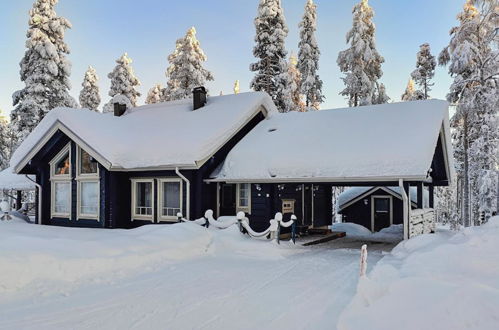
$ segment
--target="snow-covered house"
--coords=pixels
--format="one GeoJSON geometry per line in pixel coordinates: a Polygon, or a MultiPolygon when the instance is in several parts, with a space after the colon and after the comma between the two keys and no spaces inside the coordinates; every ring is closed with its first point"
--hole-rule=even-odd
{"type": "Polygon", "coordinates": [[[296,214],[303,226],[321,227],[329,225],[332,219],[331,186],[399,186],[408,192],[411,185],[420,190],[426,185],[432,195],[434,186],[447,185],[452,176],[452,171],[447,102],[437,100],[397,103],[365,107],[298,113],[278,114],[269,96],[264,93],[250,93],[213,97],[204,105],[202,92],[198,89],[192,100],[175,101],[132,108],[123,114],[118,105],[114,114],[102,114],[86,110],[56,109],[50,112],[14,154],[11,164],[17,173],[35,175],[41,187],[41,223],[78,226],[131,227],[148,223],[175,222],[178,211],[191,219],[200,217],[206,209],[213,209],[217,216],[234,214],[240,210],[249,214],[250,224],[257,229],[266,226],[275,213],[296,214]]]}
{"type": "MultiPolygon", "coordinates": [[[[400,187],[353,187],[346,190],[338,196],[336,208],[336,212],[341,215],[342,222],[349,222],[361,225],[369,229],[374,232],[390,226],[394,224],[403,224],[403,199],[402,192],[400,187]]],[[[418,191],[416,187],[411,187],[409,195],[411,202],[411,209],[418,209],[418,198],[422,198],[423,203],[422,208],[429,208],[430,202],[430,195],[427,188],[422,191],[423,195],[418,197],[418,191]]],[[[433,204],[433,199],[430,203],[433,204]]]]}
{"type": "Polygon", "coordinates": [[[161,223],[176,222],[178,211],[190,219],[200,217],[207,208],[212,208],[216,198],[215,184],[209,184],[204,181],[222,163],[230,149],[270,113],[276,110],[270,97],[264,93],[247,93],[210,98],[205,105],[203,91],[199,89],[193,99],[142,106],[130,109],[123,113],[121,106],[116,106],[115,113],[101,113],[87,110],[60,108],[50,111],[16,151],[10,162],[16,173],[36,175],[36,179],[42,190],[40,196],[41,210],[37,223],[69,226],[127,228],[149,223],[161,223]]]}

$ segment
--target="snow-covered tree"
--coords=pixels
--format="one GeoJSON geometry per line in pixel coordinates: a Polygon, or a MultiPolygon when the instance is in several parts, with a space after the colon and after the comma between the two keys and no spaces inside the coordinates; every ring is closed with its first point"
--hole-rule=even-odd
{"type": "Polygon", "coordinates": [[[253,50],[253,55],[258,59],[257,62],[250,65],[250,70],[256,74],[250,84],[250,88],[256,91],[264,91],[269,94],[280,111],[286,111],[285,99],[283,97],[287,88],[288,79],[286,58],[288,53],[285,49],[285,39],[288,33],[288,30],[280,0],[260,0],[258,10],[258,14],[254,21],[256,31],[255,40],[256,44],[253,50]]]}
{"type": "MultiPolygon", "coordinates": [[[[131,65],[132,61],[125,52],[120,58],[116,60],[117,64],[111,73],[108,74],[108,78],[111,80],[111,86],[108,95],[113,97],[119,94],[125,97],[127,97],[133,107],[137,106],[137,99],[141,94],[136,90],[136,86],[140,86],[140,81],[135,75],[131,65]]],[[[104,106],[104,112],[112,112],[114,108],[112,100],[104,106]]]]}
{"type": "Polygon", "coordinates": [[[306,111],[305,105],[302,99],[302,95],[300,91],[301,74],[297,67],[298,60],[295,55],[291,55],[288,62],[288,68],[287,72],[288,78],[287,89],[285,92],[285,98],[283,99],[285,106],[285,112],[292,111],[306,111]]]}
{"type": "Polygon", "coordinates": [[[390,99],[391,98],[387,95],[385,85],[382,83],[380,83],[375,92],[373,98],[372,103],[375,104],[383,104],[388,103],[388,102],[390,99]]]}
{"type": "Polygon", "coordinates": [[[204,86],[206,82],[214,80],[212,73],[204,68],[203,63],[208,59],[201,48],[200,43],[196,37],[196,30],[193,26],[187,32],[185,36],[176,41],[176,50],[168,57],[169,65],[166,74],[168,81],[167,86],[163,92],[163,98],[166,100],[175,100],[192,97],[192,91],[195,87],[204,86]]]}
{"type": "Polygon", "coordinates": [[[465,226],[480,223],[480,209],[484,213],[486,222],[488,216],[492,211],[489,201],[497,197],[497,183],[491,173],[497,170],[497,149],[499,129],[498,124],[499,95],[498,91],[499,85],[499,37],[497,28],[499,9],[495,0],[466,0],[463,11],[458,16],[460,25],[451,29],[450,33],[451,37],[450,44],[439,54],[439,64],[448,65],[450,74],[454,79],[447,97],[450,102],[456,104],[456,113],[452,119],[454,148],[458,179],[460,184],[458,188],[462,206],[461,214],[465,226]]]}
{"type": "Polygon", "coordinates": [[[240,92],[240,84],[239,80],[236,80],[234,84],[234,89],[233,87],[234,94],[239,94],[240,92]]]}
{"type": "Polygon", "coordinates": [[[305,104],[308,110],[312,108],[317,111],[324,99],[322,92],[322,85],[323,83],[318,74],[320,52],[315,35],[317,27],[317,11],[316,4],[314,4],[313,0],[307,0],[303,17],[299,25],[300,29],[300,37],[298,57],[298,68],[301,74],[301,80],[299,85],[301,92],[305,98],[305,104]]]}
{"type": "Polygon", "coordinates": [[[146,104],[151,104],[160,103],[162,100],[162,95],[163,87],[160,85],[162,84],[156,84],[149,90],[145,101],[146,104]]]}
{"type": "Polygon", "coordinates": [[[82,85],[83,88],[80,93],[79,98],[81,108],[86,108],[91,110],[98,111],[98,107],[101,101],[98,84],[98,77],[94,68],[90,66],[85,73],[84,79],[82,85]]]}
{"type": "Polygon", "coordinates": [[[434,84],[430,82],[434,76],[435,72],[436,62],[435,57],[431,53],[430,45],[427,43],[425,43],[420,46],[420,50],[417,54],[416,69],[411,73],[411,77],[415,82],[421,89],[423,95],[423,99],[428,99],[431,88],[434,84]]]}
{"type": "Polygon", "coordinates": [[[21,81],[25,82],[25,87],[13,93],[13,104],[15,108],[11,113],[12,128],[15,133],[16,143],[20,143],[36,126],[51,109],[61,106],[72,107],[77,107],[76,101],[69,95],[70,85],[69,78],[71,71],[71,64],[66,56],[70,51],[64,40],[65,31],[71,27],[71,23],[66,18],[57,16],[54,8],[59,0],[36,0],[29,12],[29,17],[25,55],[20,63],[20,71],[21,81]]]}
{"type": "Polygon", "coordinates": [[[378,53],[375,43],[375,26],[373,22],[374,12],[368,3],[368,0],[360,0],[362,1],[353,7],[353,24],[352,29],[346,34],[346,41],[351,47],[339,53],[337,60],[340,70],[347,75],[342,79],[346,87],[340,94],[348,98],[349,106],[367,105],[372,103],[373,96],[376,92],[378,78],[379,80],[382,75],[381,65],[385,59],[378,53]]]}
{"type": "Polygon", "coordinates": [[[3,114],[3,112],[0,108],[0,171],[8,167],[12,150],[12,132],[7,118],[3,114]]]}
{"type": "Polygon", "coordinates": [[[402,101],[409,101],[420,100],[424,99],[424,94],[420,91],[415,89],[414,79],[410,78],[407,85],[406,89],[402,95],[401,98],[402,101]]]}

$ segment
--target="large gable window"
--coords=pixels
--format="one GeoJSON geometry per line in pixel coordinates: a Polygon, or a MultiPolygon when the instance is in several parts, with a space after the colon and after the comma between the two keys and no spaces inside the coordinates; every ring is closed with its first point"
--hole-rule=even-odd
{"type": "Polygon", "coordinates": [[[87,175],[96,174],[98,173],[98,169],[97,162],[84,150],[80,148],[79,149],[79,174],[82,175],[87,175]]]}
{"type": "Polygon", "coordinates": [[[77,155],[77,180],[78,200],[77,207],[78,219],[99,219],[100,188],[99,172],[98,165],[86,151],[79,147],[78,146],[77,155]]]}
{"type": "Polygon", "coordinates": [[[159,179],[159,192],[158,197],[159,203],[159,219],[166,221],[177,221],[177,214],[182,211],[182,183],[180,179],[159,179]]]}
{"type": "Polygon", "coordinates": [[[50,163],[51,197],[51,217],[70,218],[71,216],[71,161],[70,144],[68,144],[54,157],[50,163]]]}
{"type": "Polygon", "coordinates": [[[154,179],[132,179],[132,219],[141,220],[146,220],[153,221],[154,219],[153,215],[154,203],[154,179]]]}

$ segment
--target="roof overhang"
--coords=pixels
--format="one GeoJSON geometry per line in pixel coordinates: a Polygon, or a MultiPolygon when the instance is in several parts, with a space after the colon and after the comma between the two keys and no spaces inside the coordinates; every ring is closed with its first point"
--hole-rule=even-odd
{"type": "Polygon", "coordinates": [[[371,185],[371,183],[397,182],[401,179],[407,181],[430,183],[432,182],[431,178],[427,176],[404,176],[400,177],[394,176],[384,176],[376,177],[373,176],[369,177],[315,177],[275,178],[233,179],[217,178],[204,180],[207,182],[214,182],[237,183],[329,183],[333,184],[338,183],[366,183],[366,185],[371,185]]]}

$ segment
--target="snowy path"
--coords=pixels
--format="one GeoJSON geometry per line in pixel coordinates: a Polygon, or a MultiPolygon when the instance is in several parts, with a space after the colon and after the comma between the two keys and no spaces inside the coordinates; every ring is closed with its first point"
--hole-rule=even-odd
{"type": "MultiPolygon", "coordinates": [[[[355,249],[308,248],[273,246],[271,242],[260,241],[247,244],[264,247],[258,254],[246,253],[242,250],[233,253],[219,252],[223,248],[226,252],[227,244],[210,248],[219,250],[204,256],[172,262],[160,263],[114,281],[112,273],[106,278],[95,278],[96,283],[82,282],[76,284],[42,281],[31,285],[13,293],[8,293],[0,297],[0,329],[238,329],[334,329],[340,313],[353,297],[357,283],[359,250],[355,249]],[[279,256],[270,254],[277,249],[279,256]],[[268,253],[269,257],[262,256],[262,251],[268,253]]],[[[381,251],[374,251],[369,256],[370,267],[382,257],[381,251]]]]}

